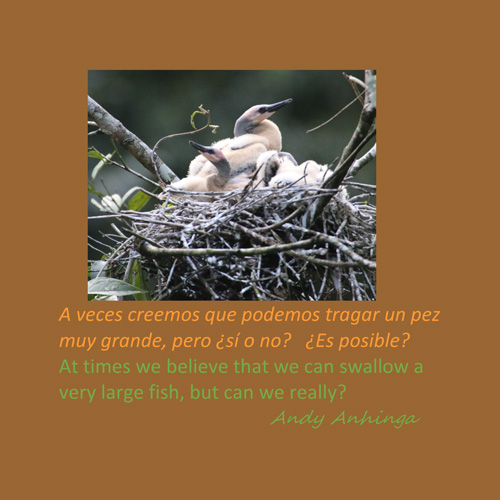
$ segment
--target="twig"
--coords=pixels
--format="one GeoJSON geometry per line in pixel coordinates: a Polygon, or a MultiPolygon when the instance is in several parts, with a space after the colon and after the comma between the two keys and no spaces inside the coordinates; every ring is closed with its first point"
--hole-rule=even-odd
{"type": "Polygon", "coordinates": [[[186,132],[176,133],[165,136],[158,140],[154,146],[150,154],[150,158],[153,165],[155,173],[160,182],[161,182],[165,188],[167,184],[163,183],[162,175],[160,173],[160,165],[158,162],[159,156],[155,153],[160,144],[165,140],[171,138],[195,134],[207,128],[212,128],[214,134],[219,125],[211,125],[211,117],[210,110],[204,110],[203,105],[199,105],[199,111],[194,112],[191,117],[191,123],[195,130],[190,131],[186,132]],[[201,114],[207,117],[207,123],[203,127],[199,128],[195,128],[194,121],[194,114],[201,114]]]}
{"type": "Polygon", "coordinates": [[[280,227],[304,212],[306,208],[306,205],[300,205],[297,209],[288,216],[274,224],[259,228],[258,228],[254,231],[263,232],[275,229],[280,227]]]}
{"type": "Polygon", "coordinates": [[[356,85],[358,85],[362,87],[362,88],[366,90],[367,86],[364,82],[353,76],[343,73],[343,76],[348,80],[352,87],[356,96],[363,106],[362,93],[359,92],[359,91],[356,85]]]}
{"type": "Polygon", "coordinates": [[[318,235],[317,237],[320,241],[327,242],[334,245],[337,248],[343,253],[349,257],[355,262],[359,263],[366,267],[370,269],[376,269],[376,263],[364,258],[359,255],[346,245],[338,238],[333,236],[323,235],[318,235]]]}
{"type": "Polygon", "coordinates": [[[156,182],[150,179],[136,171],[132,169],[125,164],[125,162],[121,163],[111,159],[112,158],[107,158],[106,163],[110,165],[113,165],[129,173],[134,175],[142,180],[151,184],[157,187],[161,186],[156,182]]]}
{"type": "Polygon", "coordinates": [[[366,83],[356,77],[343,73],[343,76],[352,84],[356,84],[360,86],[364,89],[366,89],[367,88],[366,83]]]}
{"type": "Polygon", "coordinates": [[[243,256],[269,254],[274,254],[297,248],[305,248],[313,245],[317,238],[305,240],[287,244],[277,245],[273,245],[265,247],[246,248],[234,249],[192,248],[171,248],[159,247],[150,243],[141,235],[127,230],[126,232],[132,234],[143,241],[139,246],[139,252],[147,255],[156,257],[179,256],[225,256],[232,255],[243,256]]]}
{"type": "Polygon", "coordinates": [[[343,112],[358,100],[360,96],[361,96],[367,91],[365,90],[358,95],[338,112],[333,116],[325,122],[319,125],[312,129],[306,131],[306,133],[309,133],[315,131],[324,126],[332,121],[336,118],[343,112]]]}

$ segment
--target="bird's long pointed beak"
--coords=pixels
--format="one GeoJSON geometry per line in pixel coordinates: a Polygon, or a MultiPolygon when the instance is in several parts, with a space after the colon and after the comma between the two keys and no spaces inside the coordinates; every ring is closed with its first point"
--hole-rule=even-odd
{"type": "Polygon", "coordinates": [[[213,154],[214,152],[213,148],[205,146],[204,146],[193,141],[189,141],[189,144],[197,150],[203,153],[213,154]]]}
{"type": "Polygon", "coordinates": [[[294,99],[290,98],[273,104],[262,106],[260,111],[263,113],[265,112],[268,113],[273,113],[284,106],[289,103],[294,99]]]}

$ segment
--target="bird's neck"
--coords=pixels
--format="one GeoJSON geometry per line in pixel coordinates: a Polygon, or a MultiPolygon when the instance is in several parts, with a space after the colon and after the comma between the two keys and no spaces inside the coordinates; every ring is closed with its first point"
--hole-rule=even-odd
{"type": "Polygon", "coordinates": [[[245,134],[251,134],[266,138],[269,144],[268,149],[280,151],[282,139],[280,131],[277,125],[268,119],[256,124],[243,120],[238,120],[236,123],[234,132],[235,138],[245,134]]]}
{"type": "Polygon", "coordinates": [[[228,181],[230,177],[231,169],[229,162],[226,160],[222,161],[221,161],[214,165],[217,169],[218,173],[217,178],[217,184],[223,185],[224,184],[228,181]]]}

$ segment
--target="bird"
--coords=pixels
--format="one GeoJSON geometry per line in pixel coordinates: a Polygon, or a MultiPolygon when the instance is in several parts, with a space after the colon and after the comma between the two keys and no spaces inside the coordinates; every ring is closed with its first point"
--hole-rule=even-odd
{"type": "Polygon", "coordinates": [[[268,120],[275,112],[291,102],[291,98],[269,105],[256,105],[250,108],[238,118],[235,124],[234,131],[235,138],[241,138],[235,142],[243,146],[250,141],[260,140],[268,149],[272,149],[280,151],[282,146],[282,139],[280,131],[276,124],[268,120]],[[245,137],[248,136],[258,136],[258,138],[254,137],[245,137]]]}
{"type": "Polygon", "coordinates": [[[312,160],[306,161],[299,165],[295,159],[290,153],[275,151],[267,151],[259,156],[257,163],[256,185],[260,184],[264,186],[275,187],[281,187],[294,184],[312,184],[319,183],[331,175],[331,171],[327,165],[321,165],[312,160]]]}
{"type": "Polygon", "coordinates": [[[204,158],[205,158],[215,167],[216,171],[205,178],[206,191],[210,192],[215,191],[231,191],[247,185],[251,180],[251,172],[245,168],[233,168],[229,161],[224,154],[219,148],[211,146],[205,146],[190,140],[190,145],[199,151],[204,158]]]}
{"type": "Polygon", "coordinates": [[[256,168],[257,172],[255,178],[255,186],[269,186],[271,179],[275,177],[279,171],[284,172],[289,171],[294,172],[298,164],[294,157],[290,153],[273,150],[270,150],[258,156],[256,168]]]}
{"type": "MultiPolygon", "coordinates": [[[[281,150],[282,144],[281,133],[277,125],[269,120],[276,111],[292,101],[292,98],[272,104],[262,104],[253,106],[243,113],[237,120],[234,127],[234,137],[220,140],[212,144],[211,148],[221,151],[234,174],[230,175],[231,179],[238,178],[242,183],[245,178],[247,184],[256,168],[257,159],[259,155],[269,150],[281,150]]],[[[202,179],[215,175],[220,177],[219,168],[206,157],[207,152],[199,149],[200,153],[190,164],[187,177],[171,185],[175,188],[188,191],[205,186],[207,182],[202,179]]],[[[228,185],[235,185],[241,182],[232,182],[228,185]]]]}

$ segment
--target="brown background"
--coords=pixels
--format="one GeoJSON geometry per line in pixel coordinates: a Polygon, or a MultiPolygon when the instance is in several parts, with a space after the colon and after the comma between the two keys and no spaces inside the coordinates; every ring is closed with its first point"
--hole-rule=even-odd
{"type": "MultiPolygon", "coordinates": [[[[9,133],[3,147],[4,197],[4,306],[2,400],[8,498],[292,498],[336,496],[347,498],[482,498],[492,496],[496,456],[489,452],[497,425],[491,401],[496,399],[496,346],[492,345],[498,329],[491,308],[498,293],[492,270],[498,253],[492,235],[493,194],[488,188],[499,176],[494,164],[493,109],[496,104],[496,80],[490,69],[494,31],[487,21],[465,11],[418,7],[403,14],[391,9],[371,12],[358,3],[355,9],[306,5],[307,12],[289,6],[247,5],[167,7],[161,10],[145,5],[109,9],[89,3],[69,16],[62,6],[42,6],[11,13],[11,31],[2,34],[5,51],[3,122],[9,133]],[[421,423],[398,430],[385,426],[347,426],[312,430],[305,426],[268,426],[268,420],[282,410],[336,414],[326,403],[242,402],[99,404],[60,401],[57,389],[68,381],[57,374],[62,357],[56,346],[60,335],[133,335],[148,329],[131,325],[62,327],[56,320],[64,308],[128,308],[132,306],[86,303],[86,171],[85,98],[88,69],[378,69],[378,112],[379,301],[358,306],[365,309],[441,309],[440,324],[411,328],[412,339],[404,351],[343,355],[342,361],[378,358],[424,362],[424,375],[399,377],[348,377],[334,380],[347,385],[342,407],[354,412],[366,409],[397,414],[407,411],[423,417],[421,423]]],[[[248,355],[253,360],[341,359],[336,353],[309,353],[291,344],[288,352],[248,355]]],[[[322,378],[236,379],[231,384],[315,386],[322,378]]],[[[183,308],[260,308],[260,304],[175,304],[183,308]]],[[[227,378],[190,378],[181,383],[228,385],[227,378]]],[[[181,355],[214,360],[244,357],[196,352],[181,355]]],[[[311,333],[311,324],[286,327],[298,339],[311,333]]],[[[155,360],[157,355],[112,354],[108,358],[155,360]]],[[[280,325],[257,326],[247,334],[283,331],[280,325]]],[[[183,326],[169,330],[183,335],[200,330],[183,326]]],[[[227,325],[206,333],[211,334],[235,331],[227,325]]],[[[299,304],[301,308],[324,309],[327,305],[299,304]]],[[[163,335],[168,329],[160,324],[151,330],[163,335]]],[[[143,308],[158,309],[168,307],[145,303],[143,308]]],[[[342,303],[332,305],[352,309],[359,305],[342,303]]],[[[371,328],[346,329],[353,335],[371,328]]],[[[314,325],[314,332],[333,327],[314,325]]]]}

